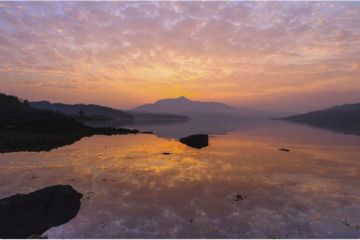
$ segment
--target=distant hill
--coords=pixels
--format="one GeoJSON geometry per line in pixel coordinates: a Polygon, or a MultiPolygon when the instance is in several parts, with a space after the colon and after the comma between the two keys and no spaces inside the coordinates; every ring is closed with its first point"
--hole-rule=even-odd
{"type": "Polygon", "coordinates": [[[132,109],[132,111],[136,111],[158,113],[162,113],[179,114],[188,116],[193,117],[198,117],[202,116],[206,117],[215,116],[221,117],[225,116],[240,117],[252,117],[267,116],[271,116],[271,113],[267,112],[258,111],[250,108],[241,108],[228,105],[223,103],[213,102],[209,102],[193,101],[185,97],[178,97],[180,98],[168,99],[163,99],[159,100],[154,103],[142,105],[132,109]]]}
{"type": "Polygon", "coordinates": [[[184,121],[188,120],[188,116],[183,116],[171,114],[153,113],[137,111],[124,111],[104,106],[92,104],[71,104],[55,103],[51,103],[47,101],[42,101],[38,102],[30,102],[30,106],[38,109],[48,109],[61,112],[67,115],[70,115],[78,120],[85,122],[94,121],[112,121],[118,125],[125,125],[130,124],[134,122],[150,122],[157,121],[155,122],[170,121],[184,121]]]}
{"type": "Polygon", "coordinates": [[[41,101],[39,102],[30,102],[31,106],[38,109],[49,109],[54,111],[58,111],[68,115],[76,116],[78,120],[88,121],[95,120],[93,121],[100,120],[112,120],[114,119],[121,120],[125,123],[133,122],[133,117],[129,114],[123,111],[103,106],[92,104],[71,104],[55,103],[51,103],[47,101],[41,101]]]}
{"type": "Polygon", "coordinates": [[[322,110],[314,111],[308,113],[291,116],[282,119],[294,122],[306,124],[312,126],[345,133],[351,133],[355,134],[360,135],[360,102],[355,104],[349,104],[337,106],[322,110]]]}

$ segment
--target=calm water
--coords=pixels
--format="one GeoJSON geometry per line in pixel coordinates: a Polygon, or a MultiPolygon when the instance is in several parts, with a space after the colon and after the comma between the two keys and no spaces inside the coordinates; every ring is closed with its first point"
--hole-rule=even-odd
{"type": "Polygon", "coordinates": [[[156,131],[158,135],[100,136],[85,138],[74,144],[47,152],[33,153],[28,152],[0,154],[0,199],[18,193],[27,193],[49,185],[69,184],[84,194],[80,211],[76,217],[62,226],[52,228],[44,234],[52,238],[235,238],[269,238],[273,237],[304,238],[360,238],[360,208],[360,136],[343,135],[304,126],[272,121],[268,122],[211,125],[210,147],[199,150],[190,148],[171,138],[198,132],[205,132],[207,124],[183,123],[172,125],[149,125],[142,128],[156,131]],[[289,148],[291,152],[280,152],[278,148],[289,148]],[[171,155],[162,155],[161,152],[171,152],[171,155]]]}

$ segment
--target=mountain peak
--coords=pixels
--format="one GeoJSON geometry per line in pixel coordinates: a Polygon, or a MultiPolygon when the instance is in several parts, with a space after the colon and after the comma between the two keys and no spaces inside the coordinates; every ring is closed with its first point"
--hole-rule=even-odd
{"type": "Polygon", "coordinates": [[[182,100],[185,101],[183,100],[190,101],[190,99],[189,99],[184,96],[181,96],[176,99],[173,100],[182,100]]]}
{"type": "Polygon", "coordinates": [[[175,103],[183,103],[192,102],[192,101],[184,96],[179,96],[181,97],[173,98],[161,99],[156,101],[155,104],[158,103],[170,103],[168,102],[175,103]]]}

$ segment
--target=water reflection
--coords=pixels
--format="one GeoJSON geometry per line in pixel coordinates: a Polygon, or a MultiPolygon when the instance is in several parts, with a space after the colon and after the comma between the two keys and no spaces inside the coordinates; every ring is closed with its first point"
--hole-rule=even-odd
{"type": "Polygon", "coordinates": [[[154,132],[156,136],[169,139],[178,139],[190,135],[201,133],[212,135],[222,135],[236,132],[238,134],[244,136],[248,136],[271,139],[275,138],[287,142],[306,144],[321,144],[344,145],[357,145],[359,142],[359,136],[351,135],[345,136],[341,133],[337,133],[322,129],[285,121],[266,119],[248,119],[236,120],[225,118],[213,119],[191,119],[186,122],[169,123],[165,125],[160,123],[151,125],[139,123],[125,126],[125,127],[138,129],[142,131],[150,131],[154,132]]]}
{"type": "Polygon", "coordinates": [[[44,153],[13,153],[0,155],[0,199],[18,192],[28,192],[48,185],[61,184],[70,184],[84,195],[80,211],[76,218],[62,226],[50,229],[46,234],[53,238],[197,238],[269,238],[273,237],[318,238],[359,238],[360,232],[356,227],[360,222],[359,207],[360,192],[358,185],[360,178],[360,138],[342,135],[331,135],[331,141],[327,141],[330,133],[322,131],[307,135],[303,128],[296,129],[291,125],[285,125],[280,133],[265,128],[250,131],[211,136],[209,142],[209,147],[199,150],[190,148],[175,140],[159,138],[153,135],[115,136],[97,136],[82,139],[75,144],[44,153]],[[289,148],[292,152],[281,152],[277,150],[281,147],[289,148]],[[244,199],[237,199],[236,195],[241,195],[244,199]],[[171,155],[162,155],[168,151],[171,155]]]}
{"type": "Polygon", "coordinates": [[[152,124],[145,124],[141,122],[134,123],[130,125],[126,125],[125,127],[139,129],[143,131],[153,131],[157,136],[167,138],[174,138],[178,139],[186,136],[200,133],[204,133],[213,135],[218,134],[225,134],[236,131],[250,131],[272,125],[277,123],[269,119],[241,119],[243,120],[221,117],[223,118],[210,118],[206,119],[200,118],[190,119],[189,121],[177,122],[169,122],[166,124],[153,122],[152,124]]]}

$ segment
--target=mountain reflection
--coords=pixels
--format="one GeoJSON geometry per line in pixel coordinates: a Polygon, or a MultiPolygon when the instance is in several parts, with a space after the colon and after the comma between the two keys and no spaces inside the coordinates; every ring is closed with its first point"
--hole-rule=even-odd
{"type": "Polygon", "coordinates": [[[46,234],[53,238],[174,238],[230,238],[262,238],[281,237],[304,238],[327,237],[354,238],[359,237],[359,230],[353,228],[359,221],[356,211],[359,207],[358,197],[359,165],[359,138],[342,137],[344,142],[350,141],[354,143],[346,146],[322,141],[319,133],[316,144],[307,144],[294,138],[274,135],[263,135],[255,131],[247,135],[238,132],[220,136],[211,136],[208,147],[201,150],[192,149],[174,140],[161,139],[153,135],[99,136],[84,138],[75,144],[45,153],[21,153],[1,154],[0,180],[4,184],[0,191],[0,197],[48,185],[69,183],[84,194],[82,205],[78,216],[70,222],[62,226],[50,229],[46,234]],[[277,151],[283,145],[292,150],[288,153],[277,151]],[[164,151],[172,154],[163,156],[164,151]]]}

